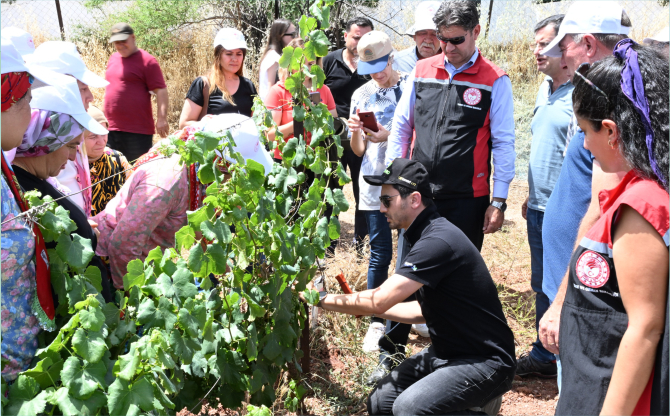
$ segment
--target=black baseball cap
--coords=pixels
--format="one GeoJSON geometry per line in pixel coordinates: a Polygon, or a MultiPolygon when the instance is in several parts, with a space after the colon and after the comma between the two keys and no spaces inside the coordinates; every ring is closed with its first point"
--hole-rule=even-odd
{"type": "Polygon", "coordinates": [[[384,184],[393,184],[402,186],[418,192],[424,197],[432,198],[432,193],[426,168],[420,162],[403,158],[397,158],[383,171],[382,175],[364,175],[363,178],[368,184],[375,186],[380,186],[384,184]]]}
{"type": "Polygon", "coordinates": [[[112,43],[116,41],[123,41],[127,39],[130,35],[134,34],[134,31],[130,25],[126,23],[118,23],[113,25],[111,29],[111,37],[108,43],[112,43]]]}

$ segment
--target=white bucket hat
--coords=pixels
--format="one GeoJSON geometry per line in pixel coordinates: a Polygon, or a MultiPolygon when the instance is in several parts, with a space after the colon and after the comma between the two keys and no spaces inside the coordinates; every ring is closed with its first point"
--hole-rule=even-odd
{"type": "MultiPolygon", "coordinates": [[[[226,114],[222,114],[207,118],[198,123],[202,126],[203,131],[220,133],[225,131],[230,130],[235,142],[234,148],[245,160],[250,159],[256,161],[265,167],[265,177],[272,171],[274,163],[270,155],[260,141],[258,131],[255,124],[252,119],[241,114],[231,113],[226,114]]],[[[236,161],[226,154],[225,157],[229,162],[235,163],[236,161]]]]}
{"type": "Polygon", "coordinates": [[[21,56],[26,60],[26,58],[33,54],[35,50],[35,47],[32,35],[24,30],[20,29],[16,27],[8,27],[2,29],[2,36],[8,39],[15,47],[21,56]]]}
{"type": "Polygon", "coordinates": [[[662,29],[662,30],[652,37],[646,38],[643,39],[643,43],[649,43],[656,42],[669,43],[670,41],[670,26],[666,26],[666,27],[662,29]]]}
{"type": "Polygon", "coordinates": [[[223,28],[218,31],[215,37],[214,42],[214,47],[221,45],[225,50],[243,49],[247,50],[247,44],[244,35],[240,31],[233,28],[223,28]]]}
{"type": "Polygon", "coordinates": [[[439,1],[425,1],[418,4],[415,11],[415,23],[407,29],[406,34],[413,36],[416,32],[424,30],[437,30],[436,26],[433,19],[441,4],[439,1]]]}
{"type": "Polygon", "coordinates": [[[89,70],[86,66],[77,50],[76,45],[70,42],[58,41],[48,41],[41,44],[35,50],[34,54],[30,57],[29,61],[52,70],[58,73],[66,75],[71,75],[83,83],[91,87],[100,88],[106,87],[110,83],[103,78],[89,70]]]}
{"type": "Polygon", "coordinates": [[[48,85],[54,85],[63,81],[66,77],[39,65],[25,62],[23,58],[13,43],[3,35],[1,38],[0,61],[0,68],[3,74],[11,72],[27,72],[40,81],[48,85]]]}
{"type": "Polygon", "coordinates": [[[32,93],[32,99],[30,103],[31,108],[36,109],[52,111],[70,115],[86,129],[93,133],[103,135],[108,133],[108,130],[90,116],[84,108],[78,86],[75,80],[71,77],[60,75],[64,79],[57,84],[50,85],[35,89],[32,93]]]}
{"type": "Polygon", "coordinates": [[[568,34],[602,33],[603,34],[629,34],[630,28],[621,25],[622,14],[624,10],[618,3],[609,1],[575,1],[570,7],[561,24],[557,35],[547,47],[539,53],[551,57],[561,57],[562,54],[559,47],[559,42],[568,34]]]}

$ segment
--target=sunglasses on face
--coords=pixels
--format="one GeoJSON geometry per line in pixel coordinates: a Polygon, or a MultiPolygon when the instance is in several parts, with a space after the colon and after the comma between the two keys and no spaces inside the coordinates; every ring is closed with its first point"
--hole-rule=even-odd
{"type": "Polygon", "coordinates": [[[450,43],[453,45],[459,45],[465,42],[466,35],[462,36],[450,38],[443,37],[440,33],[436,33],[436,35],[437,39],[445,44],[450,43]]]}
{"type": "Polygon", "coordinates": [[[397,194],[395,195],[390,195],[392,196],[386,195],[381,195],[379,198],[380,202],[384,205],[385,208],[389,208],[392,198],[399,196],[401,194],[397,194]]]}
{"type": "Polygon", "coordinates": [[[591,63],[582,63],[575,72],[575,76],[576,75],[584,81],[595,91],[604,96],[608,103],[610,102],[606,93],[586,77],[591,67],[591,63]]]}
{"type": "Polygon", "coordinates": [[[282,36],[289,36],[294,39],[295,39],[297,34],[295,31],[290,33],[286,33],[282,36]]]}

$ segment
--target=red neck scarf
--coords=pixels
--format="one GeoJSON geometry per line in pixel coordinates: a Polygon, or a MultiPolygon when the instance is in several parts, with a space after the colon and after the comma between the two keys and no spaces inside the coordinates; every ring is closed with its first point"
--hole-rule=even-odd
{"type": "MultiPolygon", "coordinates": [[[[48,257],[44,240],[38,225],[33,223],[32,227],[35,238],[36,285],[37,298],[42,311],[50,321],[54,319],[55,315],[55,310],[51,288],[51,282],[48,257]]],[[[6,180],[18,205],[22,212],[26,212],[29,208],[19,184],[13,171],[7,162],[3,153],[2,158],[2,173],[6,180]]],[[[3,83],[3,97],[4,95],[4,81],[3,83]]],[[[37,310],[38,315],[42,314],[37,310]]],[[[39,315],[38,318],[44,318],[39,315]]],[[[44,324],[44,322],[39,323],[44,324]]]]}

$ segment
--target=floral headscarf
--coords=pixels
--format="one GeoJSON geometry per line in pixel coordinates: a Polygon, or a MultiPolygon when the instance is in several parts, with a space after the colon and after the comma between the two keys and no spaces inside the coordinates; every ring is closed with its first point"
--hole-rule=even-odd
{"type": "Polygon", "coordinates": [[[30,87],[33,81],[32,76],[26,72],[11,72],[2,74],[1,107],[2,112],[8,110],[16,102],[24,96],[30,87]]]}
{"type": "Polygon", "coordinates": [[[32,157],[44,155],[54,152],[82,134],[84,130],[83,126],[70,115],[45,110],[33,109],[31,115],[31,120],[28,128],[23,137],[21,145],[17,148],[16,157],[32,157]]]}

